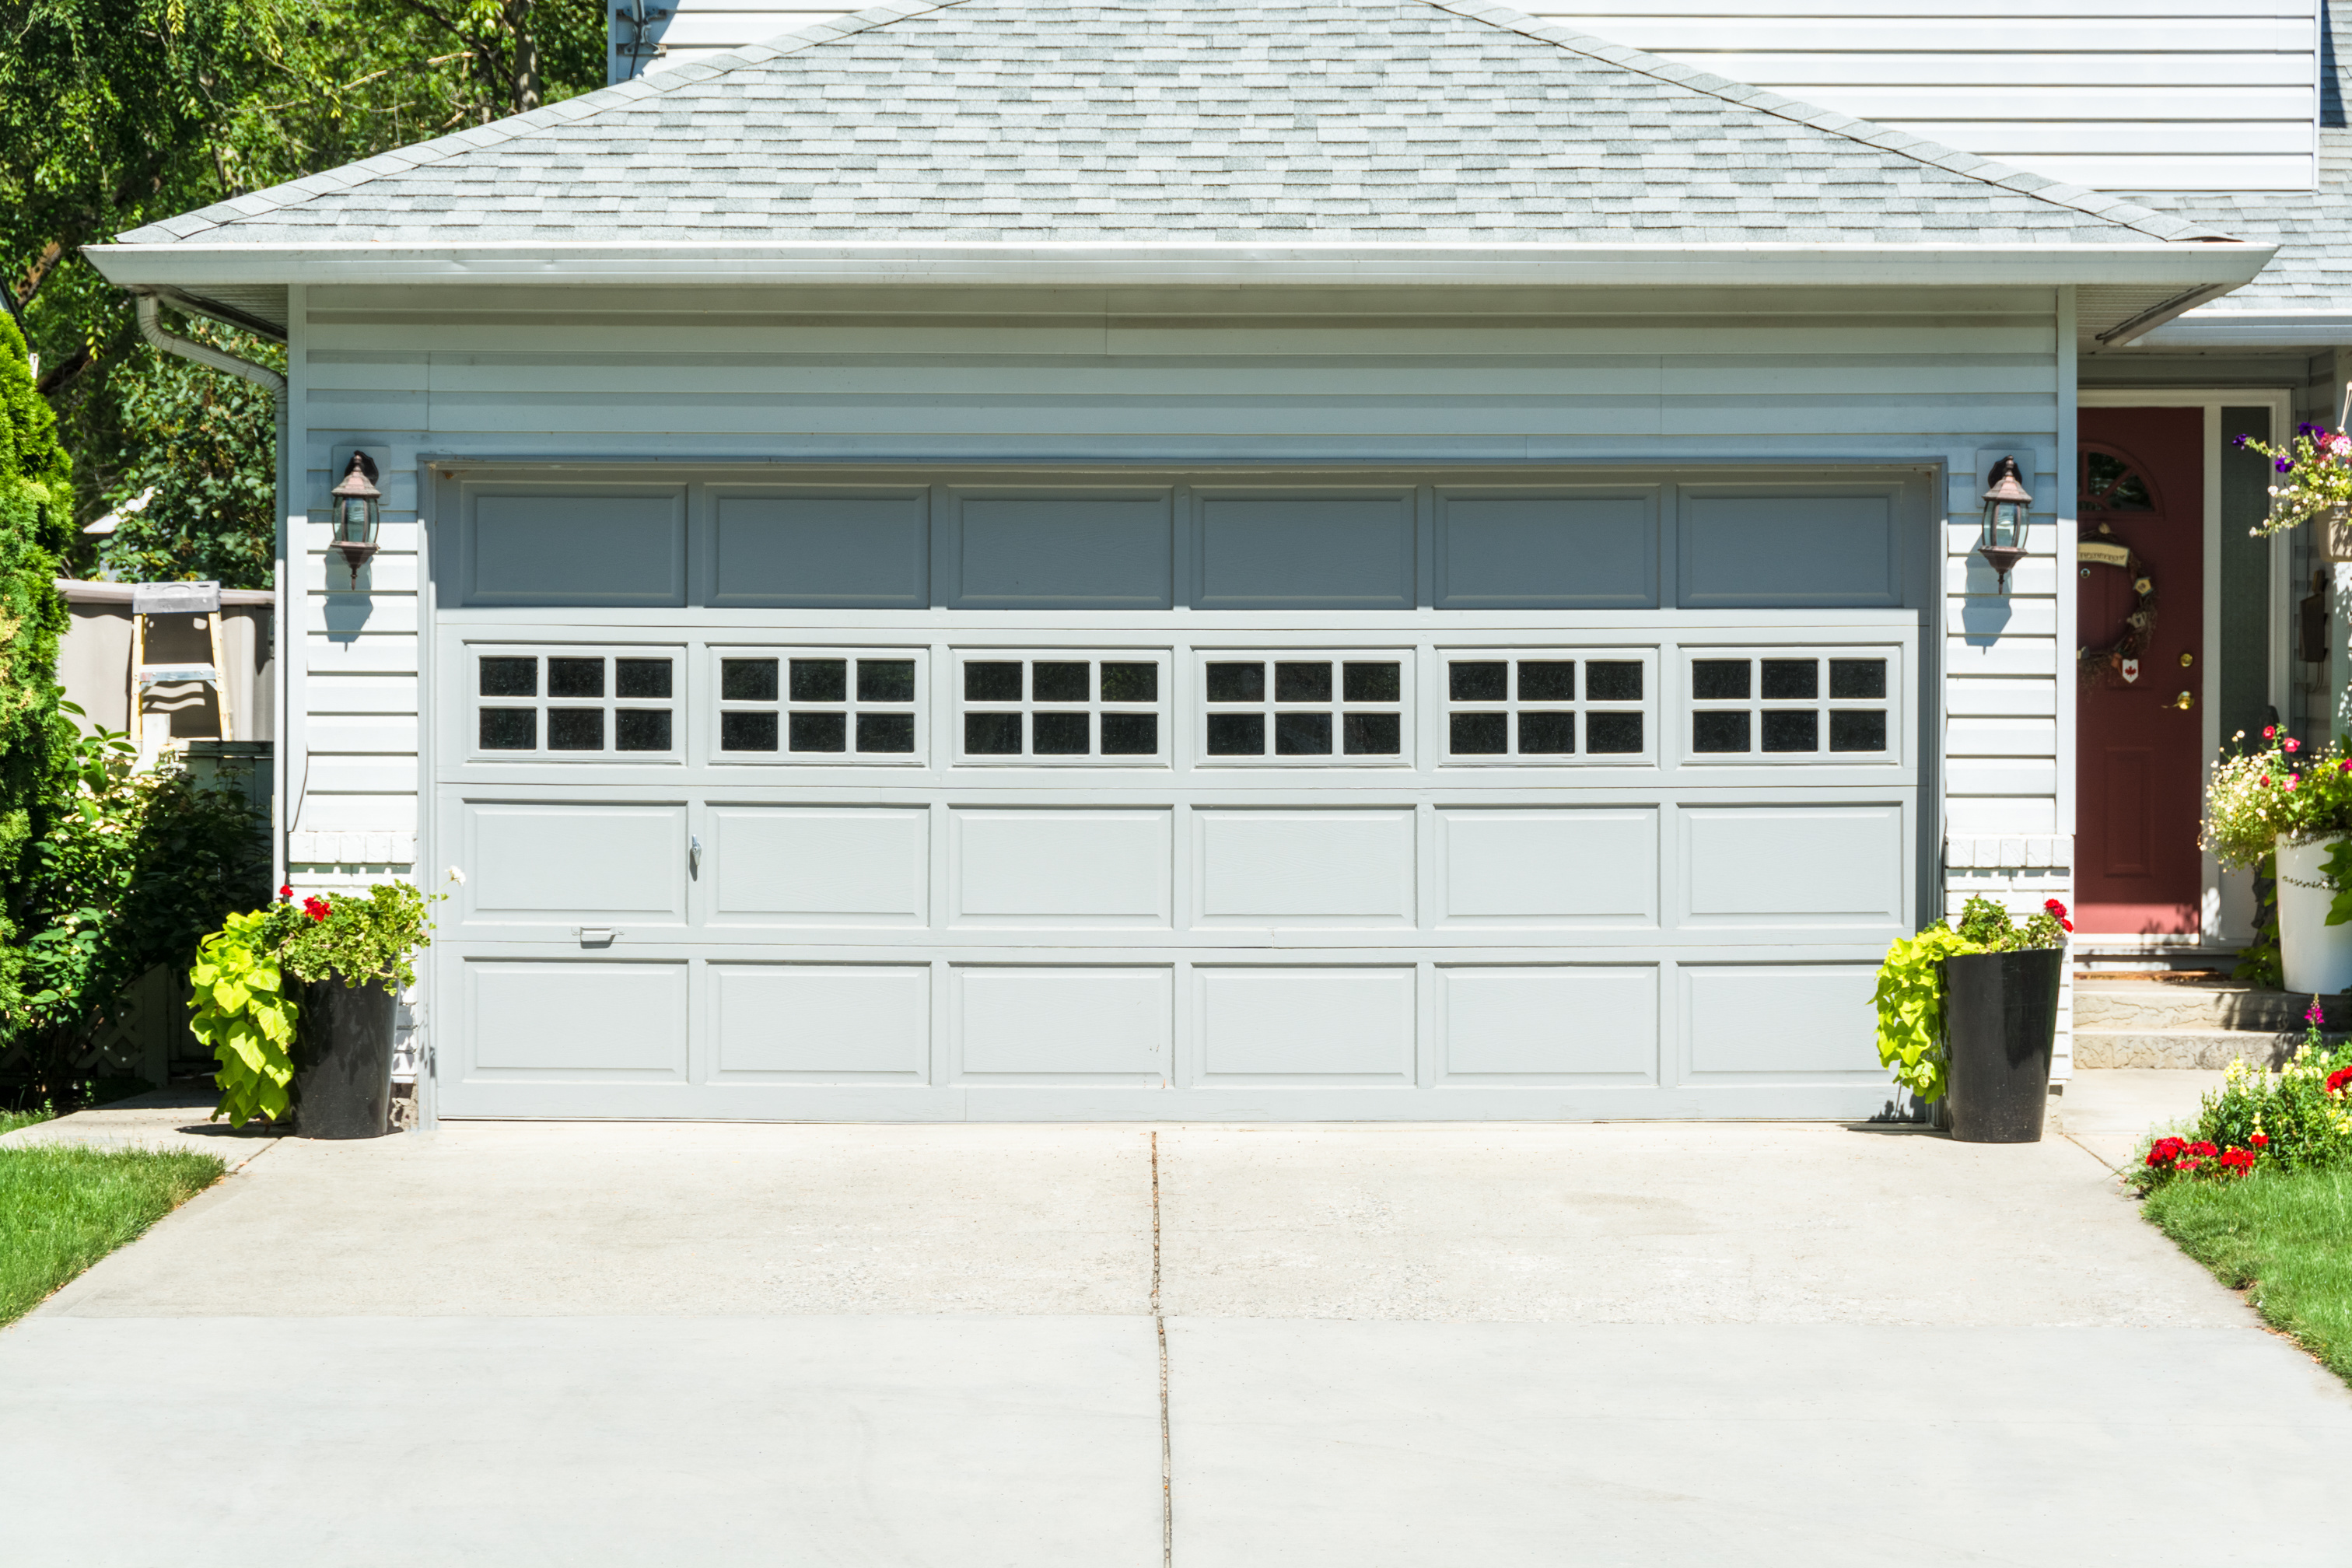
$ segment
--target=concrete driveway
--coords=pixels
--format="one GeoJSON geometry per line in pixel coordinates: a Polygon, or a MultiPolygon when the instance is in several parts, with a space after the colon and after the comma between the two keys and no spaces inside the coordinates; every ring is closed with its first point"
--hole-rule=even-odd
{"type": "MultiPolygon", "coordinates": [[[[271,1142],[231,1178],[0,1337],[0,1516],[12,1561],[69,1564],[667,1563],[1290,1565],[2141,1563],[2255,1551],[2271,1564],[2346,1561],[2331,1477],[2352,1440],[2352,1397],[2140,1221],[2085,1140],[1987,1149],[1916,1132],[1806,1124],[1175,1128],[454,1125],[365,1144],[271,1142]]],[[[2099,1125],[2097,1094],[2077,1091],[2077,1122],[2099,1125]]],[[[2115,1086],[2116,1118],[2147,1109],[2115,1086]]]]}

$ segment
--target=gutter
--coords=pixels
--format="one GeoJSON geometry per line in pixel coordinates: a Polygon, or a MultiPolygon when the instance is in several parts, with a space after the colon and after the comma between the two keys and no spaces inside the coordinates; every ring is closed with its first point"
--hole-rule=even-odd
{"type": "Polygon", "coordinates": [[[2127,346],[2166,323],[2228,291],[2224,285],[2208,285],[2187,290],[2095,335],[2095,341],[2105,348],[2120,348],[2127,346]]]}
{"type": "MultiPolygon", "coordinates": [[[[277,510],[282,537],[289,502],[290,480],[288,467],[288,435],[287,379],[280,374],[203,343],[170,333],[162,327],[156,293],[149,289],[134,289],[137,321],[142,336],[159,350],[263,386],[272,395],[276,431],[277,510]]],[[[284,821],[274,825],[272,886],[285,883],[288,836],[301,804],[288,793],[287,747],[274,748],[273,799],[289,803],[284,821]]],[[[276,616],[276,634],[278,639],[278,691],[273,694],[281,734],[290,737],[299,731],[287,708],[289,664],[300,653],[301,644],[290,637],[285,615],[276,616]]],[[[278,560],[279,591],[284,590],[289,552],[278,560]]]]}
{"type": "Polygon", "coordinates": [[[2084,284],[2236,288],[2254,279],[2277,247],[2228,241],[2092,245],[1785,244],[1662,245],[1501,244],[1496,245],[963,243],[644,243],[515,241],[446,245],[289,245],[122,244],[86,247],[82,252],[110,280],[125,287],[198,289],[215,285],[394,285],[439,282],[539,283],[650,287],[716,283],[1104,285],[1764,286],[2084,284]]]}
{"type": "Polygon", "coordinates": [[[2190,348],[2324,348],[2352,344],[2352,310],[2273,310],[2218,308],[2193,310],[2161,325],[2144,339],[2141,346],[2190,348]]]}

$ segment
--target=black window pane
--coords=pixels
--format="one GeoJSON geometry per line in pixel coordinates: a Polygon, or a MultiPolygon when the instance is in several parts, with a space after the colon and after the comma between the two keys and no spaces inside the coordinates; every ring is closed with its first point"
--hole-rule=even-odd
{"type": "Polygon", "coordinates": [[[1090,752],[1090,716],[1082,712],[1041,712],[1033,715],[1033,752],[1041,755],[1085,755],[1090,752]]]}
{"type": "MultiPolygon", "coordinates": [[[[1585,716],[1587,754],[1637,754],[1644,750],[1643,717],[1640,712],[1588,711],[1585,716]]],[[[1528,749],[1523,739],[1523,751],[1528,749]]]]}
{"type": "Polygon", "coordinates": [[[1150,663],[1106,662],[1100,668],[1101,700],[1106,702],[1149,702],[1157,700],[1157,665],[1150,663]]]}
{"type": "Polygon", "coordinates": [[[626,752],[668,752],[672,744],[672,712],[667,709],[640,710],[618,709],[614,716],[615,750],[626,752]]]}
{"type": "Polygon", "coordinates": [[[1857,700],[1882,699],[1885,696],[1885,661],[1882,659],[1832,659],[1830,663],[1830,698],[1857,700]]]}
{"type": "Polygon", "coordinates": [[[1207,668],[1207,700],[1213,702],[1263,701],[1265,695],[1265,668],[1259,663],[1212,663],[1207,668]]]}
{"type": "Polygon", "coordinates": [[[1347,755],[1401,755],[1401,715],[1394,713],[1349,713],[1342,718],[1342,748],[1347,755]]]}
{"type": "Polygon", "coordinates": [[[846,751],[846,715],[837,712],[793,712],[789,718],[788,750],[794,752],[841,753],[846,751]]]}
{"type": "Polygon", "coordinates": [[[1508,666],[1505,661],[1452,661],[1448,670],[1448,693],[1451,700],[1458,702],[1507,700],[1508,694],[1508,666]]]}
{"type": "Polygon", "coordinates": [[[1351,702],[1395,702],[1401,700],[1401,666],[1394,662],[1349,662],[1343,666],[1343,691],[1345,700],[1351,702]]]}
{"type": "Polygon", "coordinates": [[[1038,661],[1032,667],[1033,699],[1040,702],[1085,702],[1090,698],[1090,671],[1087,663],[1066,661],[1038,661]]]}
{"type": "Polygon", "coordinates": [[[1809,700],[1818,698],[1819,674],[1817,659],[1767,659],[1763,661],[1761,694],[1768,700],[1809,700]]]}
{"type": "Polygon", "coordinates": [[[845,700],[847,693],[847,660],[836,658],[803,659],[795,658],[791,661],[789,694],[792,700],[798,702],[837,702],[845,700]]]}
{"type": "Polygon", "coordinates": [[[724,700],[774,701],[778,695],[778,661],[774,659],[730,659],[721,661],[721,696],[724,700]]]}
{"type": "Polygon", "coordinates": [[[1282,662],[1276,665],[1276,700],[1285,702],[1312,702],[1330,700],[1332,696],[1331,666],[1325,662],[1282,662]]]}
{"type": "Polygon", "coordinates": [[[1264,755],[1265,743],[1265,721],[1262,715],[1246,713],[1210,714],[1207,720],[1207,751],[1210,755],[1264,755]]]}
{"type": "Polygon", "coordinates": [[[479,672],[479,695],[497,697],[533,697],[537,695],[537,658],[525,657],[486,657],[481,659],[479,672]]]}
{"type": "Polygon", "coordinates": [[[602,658],[551,658],[548,661],[548,686],[551,698],[597,699],[605,695],[604,661],[602,658]]]}
{"type": "MultiPolygon", "coordinates": [[[[1575,663],[1571,661],[1523,661],[1518,664],[1518,697],[1521,701],[1570,701],[1575,699],[1575,663]]],[[[1640,666],[1636,665],[1614,667],[1632,669],[1634,673],[1636,697],[1640,666]]]]}
{"type": "MultiPolygon", "coordinates": [[[[1022,748],[1021,715],[1014,713],[967,713],[964,719],[965,753],[974,755],[1018,755],[1022,748]]],[[[1014,665],[1016,679],[1019,667],[1014,665]]]]}
{"type": "Polygon", "coordinates": [[[1023,696],[1023,667],[1019,662],[969,662],[964,668],[964,696],[967,700],[999,701],[1018,701],[1023,696]]]}
{"type": "Polygon", "coordinates": [[[1158,751],[1157,715],[1149,713],[1107,713],[1101,716],[1101,749],[1104,755],[1154,755],[1158,751]]]}
{"type": "Polygon", "coordinates": [[[1887,716],[1881,710],[1839,710],[1830,714],[1830,749],[1832,752],[1877,752],[1886,751],[1887,716]]]}
{"type": "Polygon", "coordinates": [[[915,749],[915,722],[913,714],[867,712],[859,714],[856,721],[856,748],[859,752],[872,753],[911,753],[915,749]]]}
{"type": "Polygon", "coordinates": [[[1634,701],[1643,699],[1643,665],[1637,661],[1588,661],[1585,675],[1587,701],[1634,701]]]}
{"type": "Polygon", "coordinates": [[[668,699],[673,695],[671,660],[667,658],[624,658],[615,659],[615,688],[617,696],[625,699],[668,699]]]}
{"type": "Polygon", "coordinates": [[[720,750],[730,752],[774,752],[778,748],[779,730],[778,716],[772,712],[722,712],[720,716],[720,750]]]}
{"type": "Polygon", "coordinates": [[[1701,700],[1744,700],[1750,695],[1750,666],[1748,660],[1695,660],[1693,668],[1693,697],[1701,700]]]}
{"type": "MultiPolygon", "coordinates": [[[[1519,716],[1519,751],[1522,755],[1571,754],[1575,750],[1575,714],[1563,711],[1523,711],[1519,716]]],[[[1639,714],[1597,714],[1588,716],[1588,723],[1597,728],[1602,719],[1633,719],[1635,744],[1630,749],[1639,751],[1639,714]]]]}
{"type": "Polygon", "coordinates": [[[1767,752],[1811,752],[1819,750],[1819,736],[1816,712],[1809,710],[1793,711],[1768,710],[1762,716],[1762,750],[1767,752]]]}
{"type": "Polygon", "coordinates": [[[911,659],[860,659],[857,665],[857,698],[862,702],[912,702],[915,695],[915,666],[911,659]]]}
{"type": "Polygon", "coordinates": [[[1276,755],[1328,755],[1331,752],[1331,721],[1328,713],[1284,713],[1276,715],[1275,748],[1276,755]]]}
{"type": "Polygon", "coordinates": [[[1496,712],[1456,712],[1449,716],[1449,750],[1454,755],[1498,755],[1507,753],[1507,713],[1496,712]]]}
{"type": "Polygon", "coordinates": [[[601,751],[604,749],[604,714],[602,710],[577,710],[558,709],[548,711],[548,743],[551,751],[601,751]]]}
{"type": "Polygon", "coordinates": [[[1747,752],[1749,749],[1749,715],[1744,711],[1702,711],[1694,715],[1694,752],[1702,753],[1747,752]]]}
{"type": "Polygon", "coordinates": [[[537,743],[536,710],[530,709],[485,709],[479,711],[479,747],[484,750],[535,750],[537,743]]]}

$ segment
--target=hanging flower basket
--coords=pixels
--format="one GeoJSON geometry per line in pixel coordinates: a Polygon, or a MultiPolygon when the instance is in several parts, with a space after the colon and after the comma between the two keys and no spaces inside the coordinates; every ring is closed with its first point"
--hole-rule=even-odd
{"type": "Polygon", "coordinates": [[[2256,538],[2280,532],[2305,522],[2314,524],[2314,549],[2330,562],[2352,561],[2352,526],[2347,526],[2347,510],[2352,510],[2352,437],[2344,426],[2352,417],[2352,384],[2347,384],[2345,410],[2335,431],[2315,423],[2300,422],[2291,441],[2280,447],[2242,436],[2234,444],[2270,458],[2278,481],[2268,489],[2273,506],[2266,519],[2251,531],[2256,538]]]}
{"type": "Polygon", "coordinates": [[[2352,505],[2340,503],[2331,508],[2315,521],[2315,546],[2322,557],[2330,563],[2352,563],[2352,505]]]}

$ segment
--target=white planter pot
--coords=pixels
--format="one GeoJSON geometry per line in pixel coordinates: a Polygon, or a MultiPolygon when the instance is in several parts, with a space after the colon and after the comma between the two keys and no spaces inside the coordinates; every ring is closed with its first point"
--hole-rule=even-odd
{"type": "Polygon", "coordinates": [[[2334,897],[2321,868],[2332,845],[2328,840],[2294,845],[2282,838],[2276,846],[2277,889],[2284,986],[2289,993],[2334,994],[2352,990],[2352,922],[2331,927],[2325,923],[2334,897]]]}

